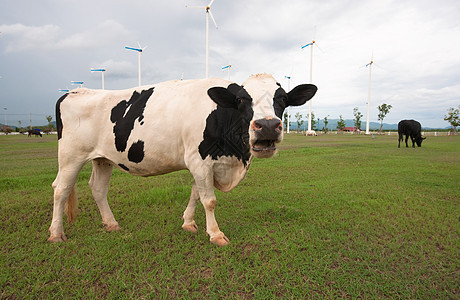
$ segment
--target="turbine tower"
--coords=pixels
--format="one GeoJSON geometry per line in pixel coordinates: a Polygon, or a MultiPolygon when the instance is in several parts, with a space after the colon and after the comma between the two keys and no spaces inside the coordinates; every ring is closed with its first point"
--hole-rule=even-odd
{"type": "Polygon", "coordinates": [[[147,46],[143,48],[140,45],[138,41],[138,45],[139,47],[137,48],[125,46],[125,49],[130,50],[137,51],[138,53],[138,86],[141,86],[141,55],[143,51],[147,48],[147,46]]]}
{"type": "MultiPolygon", "coordinates": [[[[317,46],[319,48],[316,44],[315,40],[313,38],[312,42],[309,43],[301,47],[301,49],[303,49],[309,46],[311,46],[310,49],[311,49],[310,54],[310,67],[308,71],[308,66],[307,68],[307,72],[309,71],[310,77],[310,84],[314,83],[313,82],[312,74],[313,74],[312,70],[313,64],[313,50],[314,46],[317,46]]],[[[312,103],[311,99],[309,102],[308,100],[309,105],[308,122],[308,128],[307,135],[316,135],[316,133],[312,130],[311,123],[312,103]]],[[[307,54],[307,61],[308,59],[308,52],[307,54]]]]}
{"type": "Polygon", "coordinates": [[[209,78],[209,16],[210,16],[217,30],[219,28],[218,27],[214,18],[211,11],[211,6],[215,0],[211,0],[209,4],[206,6],[189,6],[187,7],[196,8],[205,9],[206,15],[206,78],[209,78]]]}
{"type": "MultiPolygon", "coordinates": [[[[288,106],[287,109],[287,126],[286,131],[287,129],[286,133],[290,133],[290,106],[288,106]]],[[[290,90],[290,88],[291,76],[284,76],[288,81],[288,90],[287,92],[291,91],[290,90]]]]}
{"type": "Polygon", "coordinates": [[[90,72],[101,72],[102,76],[102,90],[106,89],[104,87],[104,72],[107,70],[103,68],[94,68],[90,70],[92,71],[90,72]]]}
{"type": "Polygon", "coordinates": [[[371,91],[371,77],[373,61],[373,55],[372,55],[370,63],[366,64],[366,67],[370,66],[369,67],[369,75],[368,92],[367,111],[366,127],[366,131],[365,134],[370,134],[369,128],[370,110],[371,91]]]}

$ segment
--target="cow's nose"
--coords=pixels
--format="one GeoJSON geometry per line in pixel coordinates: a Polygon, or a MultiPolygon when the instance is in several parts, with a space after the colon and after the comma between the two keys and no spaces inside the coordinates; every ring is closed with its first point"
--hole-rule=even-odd
{"type": "Polygon", "coordinates": [[[283,129],[283,126],[282,121],[276,118],[263,118],[265,119],[261,119],[255,120],[252,124],[252,129],[257,132],[258,138],[259,139],[270,140],[274,140],[278,139],[278,138],[281,133],[283,129]]]}

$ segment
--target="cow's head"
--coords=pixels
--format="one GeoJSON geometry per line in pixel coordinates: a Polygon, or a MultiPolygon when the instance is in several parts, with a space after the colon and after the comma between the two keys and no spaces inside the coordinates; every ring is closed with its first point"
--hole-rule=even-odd
{"type": "Polygon", "coordinates": [[[285,108],[289,106],[297,106],[302,105],[314,96],[317,90],[315,85],[307,84],[303,84],[296,87],[287,94],[272,76],[267,74],[258,74],[252,76],[240,86],[236,84],[231,84],[227,88],[215,87],[208,90],[208,95],[219,105],[225,108],[232,108],[238,110],[247,125],[249,137],[249,147],[251,152],[255,157],[264,158],[273,156],[276,152],[276,143],[282,142],[283,136],[283,125],[281,119],[285,108]]]}
{"type": "Polygon", "coordinates": [[[420,134],[415,140],[416,143],[418,147],[421,147],[421,145],[424,139],[426,139],[426,138],[421,136],[420,134]]]}

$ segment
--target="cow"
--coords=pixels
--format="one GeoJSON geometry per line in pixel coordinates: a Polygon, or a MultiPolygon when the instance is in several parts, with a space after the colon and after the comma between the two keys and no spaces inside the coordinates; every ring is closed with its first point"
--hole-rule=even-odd
{"type": "Polygon", "coordinates": [[[52,185],[54,189],[54,203],[49,242],[67,241],[63,228],[63,212],[66,211],[68,221],[74,222],[76,207],[75,185],[78,173],[86,162],[92,161],[92,172],[89,182],[93,196],[101,214],[103,224],[107,231],[119,230],[120,226],[113,216],[107,201],[108,185],[114,166],[132,175],[153,176],[188,169],[194,178],[189,201],[183,215],[183,230],[196,233],[199,229],[194,220],[196,204],[199,199],[206,210],[206,230],[211,242],[219,246],[227,245],[230,241],[219,228],[214,215],[216,204],[215,188],[225,192],[232,190],[245,176],[254,158],[270,158],[277,152],[277,144],[283,140],[283,126],[281,119],[285,107],[302,105],[316,94],[317,86],[310,84],[300,84],[287,93],[270,74],[259,74],[250,76],[242,86],[220,78],[162,82],[155,85],[115,91],[80,89],[73,90],[61,97],[56,104],[56,113],[58,137],[58,174],[52,185]]]}
{"type": "Polygon", "coordinates": [[[419,148],[420,146],[421,148],[422,141],[427,138],[425,138],[421,136],[421,125],[418,121],[412,120],[403,120],[398,123],[398,133],[399,137],[398,142],[398,148],[400,148],[400,143],[403,139],[403,135],[407,136],[405,138],[406,148],[408,147],[408,143],[407,142],[409,137],[411,138],[412,142],[412,147],[415,148],[415,142],[419,148]]]}
{"type": "Polygon", "coordinates": [[[31,129],[33,130],[28,130],[28,137],[30,137],[32,135],[36,135],[37,138],[39,136],[42,137],[42,135],[40,131],[41,130],[35,129],[31,129]]]}

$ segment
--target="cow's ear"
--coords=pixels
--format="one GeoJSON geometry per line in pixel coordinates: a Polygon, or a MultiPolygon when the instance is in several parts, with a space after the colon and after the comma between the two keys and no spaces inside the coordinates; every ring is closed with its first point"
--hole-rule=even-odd
{"type": "Polygon", "coordinates": [[[304,104],[314,96],[317,90],[317,86],[310,84],[303,84],[297,86],[288,93],[288,98],[286,104],[286,106],[299,106],[304,104]]]}
{"type": "Polygon", "coordinates": [[[234,95],[236,96],[243,88],[243,86],[241,86],[235,83],[230,84],[227,88],[228,90],[229,91],[234,95]]]}
{"type": "Polygon", "coordinates": [[[207,93],[208,93],[209,97],[218,105],[224,108],[232,108],[237,109],[237,105],[236,96],[231,92],[227,89],[222,87],[214,87],[209,89],[207,93]]]}

